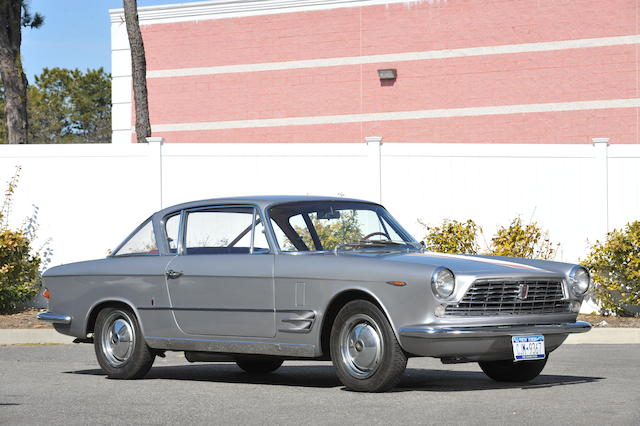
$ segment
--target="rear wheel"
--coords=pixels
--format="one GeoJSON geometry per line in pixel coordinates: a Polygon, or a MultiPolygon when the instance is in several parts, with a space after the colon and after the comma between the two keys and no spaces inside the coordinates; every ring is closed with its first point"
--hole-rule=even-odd
{"type": "Polygon", "coordinates": [[[338,378],[350,390],[366,392],[382,392],[390,389],[397,384],[406,368],[407,358],[399,344],[387,319],[382,311],[373,303],[363,300],[356,300],[346,304],[337,315],[332,328],[330,340],[331,357],[337,371],[338,378]]]}
{"type": "Polygon", "coordinates": [[[540,374],[546,365],[547,358],[539,360],[523,361],[516,362],[512,360],[488,361],[478,363],[485,374],[492,379],[499,382],[524,382],[532,380],[540,374]]]}
{"type": "Polygon", "coordinates": [[[151,367],[155,359],[155,355],[144,341],[139,324],[135,316],[130,310],[121,308],[105,308],[99,312],[96,321],[94,337],[94,347],[98,362],[109,378],[120,379],[135,379],[144,377],[151,367]]]}
{"type": "Polygon", "coordinates": [[[236,362],[239,367],[246,372],[252,374],[264,374],[272,372],[278,369],[283,363],[282,359],[273,357],[255,356],[244,356],[236,359],[236,362]]]}

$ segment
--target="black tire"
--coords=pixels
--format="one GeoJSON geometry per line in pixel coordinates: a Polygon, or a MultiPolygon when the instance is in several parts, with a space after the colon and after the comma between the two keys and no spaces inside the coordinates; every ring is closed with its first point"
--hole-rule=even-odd
{"type": "Polygon", "coordinates": [[[244,371],[251,374],[264,374],[272,372],[278,369],[283,363],[283,359],[274,357],[256,356],[243,356],[236,359],[236,364],[244,371]]]}
{"type": "Polygon", "coordinates": [[[523,361],[516,362],[512,360],[488,361],[478,363],[483,372],[492,379],[499,382],[526,382],[532,380],[540,374],[546,365],[547,358],[539,360],[523,361]]]}
{"type": "Polygon", "coordinates": [[[331,358],[336,369],[339,380],[350,390],[364,392],[384,392],[394,387],[400,379],[406,368],[407,357],[397,340],[389,322],[383,312],[373,303],[363,300],[355,300],[348,303],[338,312],[332,327],[330,339],[330,346],[331,358]]]}
{"type": "Polygon", "coordinates": [[[155,355],[145,342],[136,316],[129,309],[119,308],[105,308],[100,311],[96,320],[94,336],[94,348],[98,362],[109,378],[116,379],[136,379],[144,377],[151,367],[155,359],[155,355]]]}

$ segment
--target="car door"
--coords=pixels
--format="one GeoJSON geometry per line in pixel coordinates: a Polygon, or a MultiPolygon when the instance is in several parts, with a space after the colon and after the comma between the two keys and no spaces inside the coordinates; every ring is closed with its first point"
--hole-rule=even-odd
{"type": "Polygon", "coordinates": [[[273,270],[274,257],[263,231],[263,225],[255,207],[241,206],[215,206],[185,211],[182,215],[177,256],[167,266],[167,285],[176,324],[185,333],[195,335],[258,337],[275,337],[275,311],[273,270]]]}

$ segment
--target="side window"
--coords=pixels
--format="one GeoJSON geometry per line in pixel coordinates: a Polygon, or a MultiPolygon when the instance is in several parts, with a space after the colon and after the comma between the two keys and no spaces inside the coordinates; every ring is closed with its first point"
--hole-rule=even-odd
{"type": "Polygon", "coordinates": [[[148,220],[145,225],[140,228],[113,256],[124,255],[158,255],[159,253],[157,248],[156,241],[151,220],[148,220]]]}
{"type": "Polygon", "coordinates": [[[180,215],[176,214],[168,218],[165,222],[165,229],[167,238],[167,242],[171,253],[176,253],[178,245],[179,227],[180,219],[180,215]]]}
{"type": "MultiPolygon", "coordinates": [[[[187,254],[249,254],[251,250],[251,243],[253,228],[254,208],[237,207],[239,208],[214,208],[210,210],[193,211],[187,214],[185,238],[185,248],[187,254]]],[[[254,238],[254,252],[263,252],[268,251],[268,244],[263,229],[262,223],[258,221],[254,238]]]]}

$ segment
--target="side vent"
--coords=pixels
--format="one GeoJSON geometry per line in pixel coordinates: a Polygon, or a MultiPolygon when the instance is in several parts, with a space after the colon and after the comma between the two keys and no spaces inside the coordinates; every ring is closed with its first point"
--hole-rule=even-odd
{"type": "Polygon", "coordinates": [[[302,310],[279,310],[276,312],[278,328],[278,331],[292,333],[306,333],[310,332],[316,319],[316,315],[314,311],[302,310]]]}

